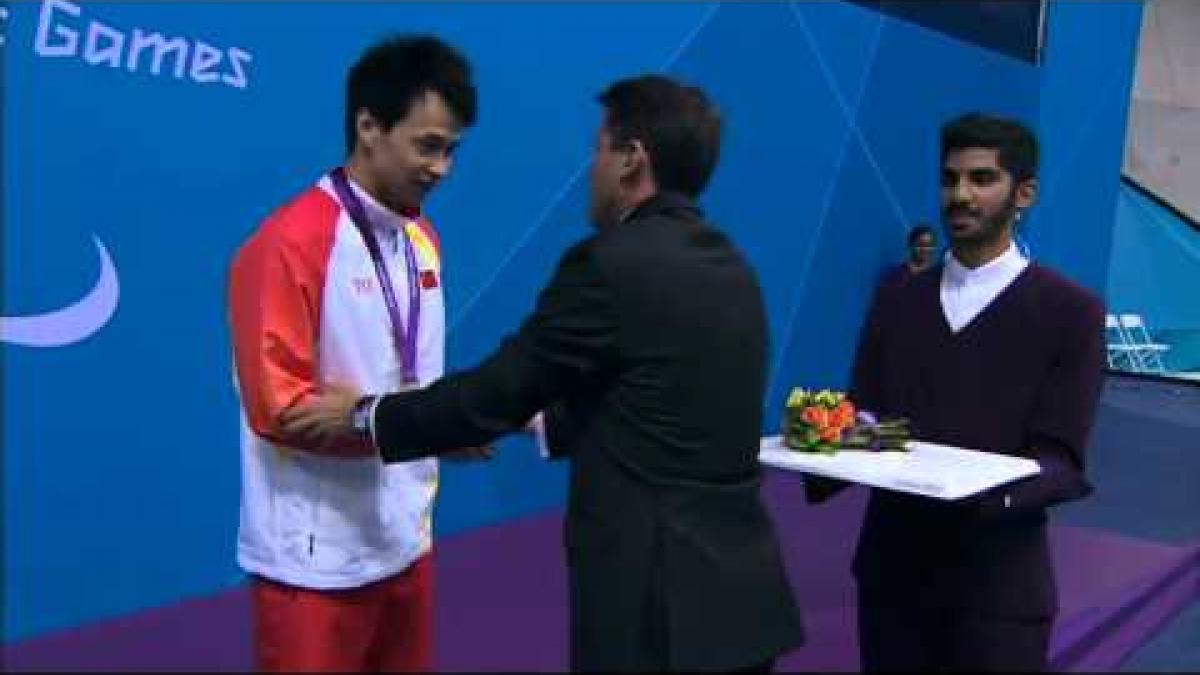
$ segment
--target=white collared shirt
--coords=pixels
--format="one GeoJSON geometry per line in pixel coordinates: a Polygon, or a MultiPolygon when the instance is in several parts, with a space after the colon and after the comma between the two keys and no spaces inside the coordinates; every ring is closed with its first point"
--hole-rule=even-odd
{"type": "Polygon", "coordinates": [[[958,332],[966,326],[1006,288],[1013,282],[1028,265],[1029,261],[1023,257],[1015,245],[1010,243],[1009,248],[1000,256],[977,268],[968,268],[955,258],[952,251],[947,252],[941,281],[940,294],[941,305],[948,324],[954,332],[958,332]]]}

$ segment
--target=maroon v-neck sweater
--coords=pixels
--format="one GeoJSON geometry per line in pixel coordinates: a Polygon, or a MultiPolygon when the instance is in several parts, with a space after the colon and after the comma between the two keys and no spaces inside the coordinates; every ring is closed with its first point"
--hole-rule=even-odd
{"type": "Polygon", "coordinates": [[[1056,608],[1054,584],[1044,529],[1046,506],[1086,495],[1091,489],[1083,478],[1084,450],[1101,388],[1104,361],[1103,306],[1093,294],[1042,265],[1031,264],[966,326],[956,333],[947,324],[940,301],[941,265],[919,274],[892,292],[878,295],[862,334],[850,393],[861,407],[884,415],[909,417],[918,439],[1038,459],[1043,469],[1038,476],[956,503],[873,489],[854,565],[860,587],[868,597],[904,597],[916,602],[976,607],[997,614],[1046,616],[1056,608]]]}

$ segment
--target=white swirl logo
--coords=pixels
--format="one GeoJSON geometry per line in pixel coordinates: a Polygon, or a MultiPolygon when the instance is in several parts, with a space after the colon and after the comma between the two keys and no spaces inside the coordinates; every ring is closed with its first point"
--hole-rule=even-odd
{"type": "Polygon", "coordinates": [[[94,241],[101,263],[100,276],[94,287],[79,301],[61,309],[37,315],[10,317],[0,317],[0,340],[6,343],[35,347],[58,347],[80,342],[95,333],[108,323],[117,308],[119,297],[119,284],[115,266],[102,242],[94,236],[94,241]]]}

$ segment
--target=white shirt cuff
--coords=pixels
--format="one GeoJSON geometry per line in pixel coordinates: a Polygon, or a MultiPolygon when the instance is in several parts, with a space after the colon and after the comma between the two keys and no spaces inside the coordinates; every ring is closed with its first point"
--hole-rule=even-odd
{"type": "Polygon", "coordinates": [[[534,435],[540,458],[549,459],[550,455],[545,431],[543,413],[539,412],[532,418],[527,426],[534,435]]]}
{"type": "Polygon", "coordinates": [[[369,441],[377,453],[380,451],[376,439],[376,410],[383,396],[375,396],[372,401],[368,413],[369,427],[369,441]]]}

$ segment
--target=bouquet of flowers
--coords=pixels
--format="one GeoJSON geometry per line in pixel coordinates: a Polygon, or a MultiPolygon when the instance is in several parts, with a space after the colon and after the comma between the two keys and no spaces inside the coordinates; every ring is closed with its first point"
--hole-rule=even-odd
{"type": "Polygon", "coordinates": [[[827,390],[813,391],[796,388],[790,393],[786,406],[784,420],[784,444],[788,447],[800,451],[832,454],[840,448],[903,451],[905,442],[911,439],[908,421],[903,419],[878,420],[872,413],[858,410],[844,393],[827,390]]]}

